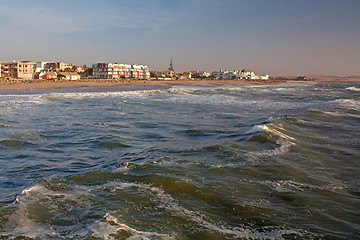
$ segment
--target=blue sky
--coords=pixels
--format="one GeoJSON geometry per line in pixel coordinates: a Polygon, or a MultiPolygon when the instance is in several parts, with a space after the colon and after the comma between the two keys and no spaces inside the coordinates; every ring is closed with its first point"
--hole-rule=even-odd
{"type": "Polygon", "coordinates": [[[64,61],[76,64],[88,64],[99,62],[117,62],[147,64],[151,69],[167,69],[170,59],[173,59],[175,71],[197,70],[238,69],[249,68],[258,73],[268,73],[272,75],[303,75],[316,74],[339,75],[360,75],[360,0],[354,0],[133,0],[65,0],[59,1],[37,0],[0,0],[0,60],[64,61]]]}

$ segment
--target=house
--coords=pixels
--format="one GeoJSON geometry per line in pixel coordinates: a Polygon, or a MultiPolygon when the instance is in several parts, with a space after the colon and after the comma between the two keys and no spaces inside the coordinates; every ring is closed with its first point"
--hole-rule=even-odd
{"type": "Polygon", "coordinates": [[[60,72],[58,76],[63,79],[68,80],[80,80],[81,76],[80,78],[80,75],[75,72],[60,72]]]}
{"type": "Polygon", "coordinates": [[[255,75],[255,73],[247,69],[243,69],[237,77],[241,78],[239,79],[252,80],[267,80],[269,79],[269,75],[265,75],[261,76],[255,75]]]}
{"type": "Polygon", "coordinates": [[[241,70],[241,71],[238,76],[240,79],[253,80],[257,79],[257,75],[256,77],[255,73],[248,69],[245,69],[241,70]]]}
{"type": "Polygon", "coordinates": [[[192,74],[193,73],[189,72],[190,73],[186,72],[184,73],[179,76],[179,80],[191,80],[192,78],[192,74]]]}
{"type": "Polygon", "coordinates": [[[57,74],[56,72],[44,71],[42,72],[40,72],[39,77],[39,79],[43,79],[48,80],[55,79],[57,78],[57,74]]]}

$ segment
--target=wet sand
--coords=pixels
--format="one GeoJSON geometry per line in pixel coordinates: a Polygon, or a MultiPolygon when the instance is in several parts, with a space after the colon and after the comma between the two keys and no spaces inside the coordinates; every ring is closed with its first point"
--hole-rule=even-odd
{"type": "MultiPolygon", "coordinates": [[[[169,87],[177,85],[211,86],[234,85],[253,85],[276,84],[288,82],[301,82],[299,81],[273,80],[169,80],[165,81],[155,80],[94,80],[84,80],[72,81],[62,80],[58,81],[48,80],[37,80],[27,81],[15,80],[11,82],[0,81],[0,91],[7,91],[45,89],[52,89],[75,88],[93,87],[132,86],[154,86],[169,87]]],[[[325,77],[310,81],[300,81],[303,82],[332,81],[360,81],[360,77],[347,78],[329,77],[325,77]]]]}

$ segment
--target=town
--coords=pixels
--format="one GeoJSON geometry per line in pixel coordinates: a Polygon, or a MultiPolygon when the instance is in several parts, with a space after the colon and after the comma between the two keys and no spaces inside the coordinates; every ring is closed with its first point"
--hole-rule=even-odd
{"type": "Polygon", "coordinates": [[[18,80],[28,81],[35,80],[68,80],[75,81],[83,79],[106,79],[111,80],[128,79],[151,80],[182,80],[205,79],[223,80],[224,79],[259,80],[269,80],[269,75],[258,76],[252,71],[247,69],[230,71],[228,70],[219,70],[211,72],[211,73],[203,71],[191,71],[180,73],[175,72],[172,60],[170,60],[169,68],[166,70],[160,70],[150,71],[147,65],[135,64],[113,63],[97,63],[93,64],[89,67],[85,65],[74,65],[63,62],[36,62],[26,61],[0,62],[0,79],[9,81],[18,80]]]}

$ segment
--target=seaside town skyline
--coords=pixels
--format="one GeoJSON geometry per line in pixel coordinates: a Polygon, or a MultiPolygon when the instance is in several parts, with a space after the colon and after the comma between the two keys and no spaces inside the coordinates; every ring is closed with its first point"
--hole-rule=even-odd
{"type": "Polygon", "coordinates": [[[7,80],[33,80],[38,79],[42,80],[61,79],[69,80],[92,79],[110,79],[114,80],[119,79],[136,79],[171,80],[185,80],[210,78],[216,80],[229,79],[258,80],[269,80],[269,75],[256,75],[253,71],[248,69],[236,70],[226,70],[222,69],[209,72],[197,70],[182,72],[176,72],[171,58],[168,69],[164,70],[155,70],[151,71],[147,65],[139,64],[115,63],[95,63],[90,66],[85,65],[75,65],[63,62],[50,62],[16,61],[8,62],[0,61],[0,79],[7,80]]]}
{"type": "Polygon", "coordinates": [[[181,72],[197,69],[209,72],[222,68],[236,69],[240,66],[254,70],[261,74],[293,76],[317,74],[341,76],[359,75],[358,61],[360,54],[356,49],[360,49],[360,17],[358,13],[360,2],[356,0],[316,0],[292,1],[278,0],[269,2],[264,0],[248,1],[185,0],[180,2],[159,0],[119,1],[110,0],[102,1],[62,1],[62,4],[41,0],[28,1],[20,0],[14,1],[0,0],[0,13],[2,40],[0,46],[1,60],[8,62],[18,59],[29,59],[36,61],[59,59],[78,65],[90,65],[96,62],[119,62],[146,63],[150,69],[164,69],[168,63],[164,59],[176,59],[176,71],[181,72]]]}

